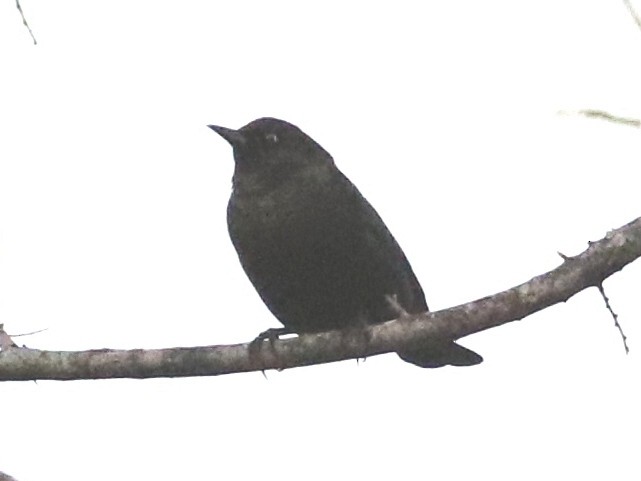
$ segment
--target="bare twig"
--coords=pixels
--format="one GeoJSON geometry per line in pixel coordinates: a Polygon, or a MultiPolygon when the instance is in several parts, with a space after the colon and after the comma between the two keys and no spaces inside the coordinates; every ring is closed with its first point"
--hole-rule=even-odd
{"type": "Polygon", "coordinates": [[[34,45],[38,45],[35,37],[26,19],[21,6],[20,1],[21,0],[16,0],[16,6],[21,16],[24,25],[27,29],[34,43],[34,45]]]}
{"type": "MultiPolygon", "coordinates": [[[[627,118],[614,115],[602,110],[590,109],[583,110],[580,110],[575,113],[591,118],[596,118],[605,120],[611,122],[629,126],[637,128],[641,128],[641,120],[632,118],[627,118]]],[[[640,30],[641,28],[641,16],[638,15],[632,4],[629,0],[623,0],[631,15],[640,30]]],[[[573,112],[567,112],[563,111],[559,113],[567,114],[573,112]]]]}
{"type": "Polygon", "coordinates": [[[609,311],[611,315],[614,320],[615,327],[619,330],[625,350],[626,354],[629,354],[629,348],[627,344],[627,337],[624,333],[620,324],[618,320],[618,316],[613,310],[606,295],[602,284],[599,284],[597,287],[601,295],[604,300],[606,307],[609,311]]]}
{"type": "Polygon", "coordinates": [[[601,110],[585,109],[587,110],[581,110],[576,113],[591,118],[597,118],[612,122],[637,128],[641,128],[641,120],[637,119],[620,117],[601,110]]]}
{"type": "Polygon", "coordinates": [[[26,333],[16,334],[11,335],[11,337],[17,337],[33,335],[39,333],[43,332],[48,330],[48,328],[44,328],[39,330],[26,333]]]}
{"type": "Polygon", "coordinates": [[[637,13],[629,0],[623,0],[624,3],[628,9],[634,20],[639,28],[640,30],[641,28],[641,18],[637,13]]]}

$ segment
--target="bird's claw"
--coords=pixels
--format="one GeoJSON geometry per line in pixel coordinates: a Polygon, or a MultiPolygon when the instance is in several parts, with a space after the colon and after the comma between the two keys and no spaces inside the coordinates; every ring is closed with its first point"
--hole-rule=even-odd
{"type": "MultiPolygon", "coordinates": [[[[290,334],[293,332],[286,328],[271,328],[262,332],[253,340],[249,343],[249,355],[253,363],[258,361],[257,357],[263,346],[265,340],[268,340],[273,354],[277,357],[274,342],[278,340],[283,335],[290,334]]],[[[265,369],[261,369],[264,377],[267,378],[265,374],[265,369]]]]}
{"type": "Polygon", "coordinates": [[[256,343],[260,343],[265,340],[269,340],[270,344],[273,346],[274,341],[279,340],[280,336],[292,333],[292,331],[288,329],[283,327],[284,328],[271,328],[264,331],[259,334],[252,342],[252,344],[256,343]]]}

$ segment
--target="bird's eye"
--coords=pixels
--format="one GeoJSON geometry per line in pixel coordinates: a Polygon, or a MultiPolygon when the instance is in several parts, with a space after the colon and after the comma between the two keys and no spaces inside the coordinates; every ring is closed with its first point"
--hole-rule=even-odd
{"type": "Polygon", "coordinates": [[[265,135],[266,140],[271,143],[277,143],[278,141],[279,140],[277,135],[273,133],[270,133],[265,135]]]}

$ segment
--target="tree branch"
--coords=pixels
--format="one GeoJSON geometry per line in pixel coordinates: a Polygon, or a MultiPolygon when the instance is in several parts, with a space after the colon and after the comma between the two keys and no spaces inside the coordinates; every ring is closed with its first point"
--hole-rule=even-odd
{"type": "Polygon", "coordinates": [[[7,473],[0,472],[0,481],[16,481],[16,479],[6,474],[7,473]]]}
{"type": "Polygon", "coordinates": [[[565,301],[577,293],[591,286],[600,286],[605,279],[641,256],[641,217],[626,225],[610,232],[601,240],[590,244],[587,250],[575,257],[564,256],[562,265],[523,284],[491,296],[445,310],[406,317],[358,330],[340,331],[303,335],[296,338],[263,343],[261,349],[251,349],[249,344],[145,350],[111,350],[107,349],[77,352],[57,352],[13,347],[0,352],[0,380],[28,380],[45,379],[58,380],[208,376],[251,371],[288,368],[365,357],[393,351],[398,347],[423,338],[440,339],[455,339],[520,319],[554,304],[565,301]]]}

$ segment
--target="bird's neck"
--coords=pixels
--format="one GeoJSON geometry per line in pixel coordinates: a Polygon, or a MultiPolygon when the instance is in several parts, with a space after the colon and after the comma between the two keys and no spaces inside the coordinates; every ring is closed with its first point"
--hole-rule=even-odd
{"type": "Polygon", "coordinates": [[[245,170],[237,166],[232,180],[234,195],[241,197],[247,196],[256,199],[263,197],[281,198],[284,202],[291,197],[304,192],[306,196],[318,189],[322,189],[331,182],[332,174],[336,169],[333,165],[316,165],[298,166],[294,168],[290,165],[284,165],[279,168],[272,167],[265,169],[245,170]]]}

